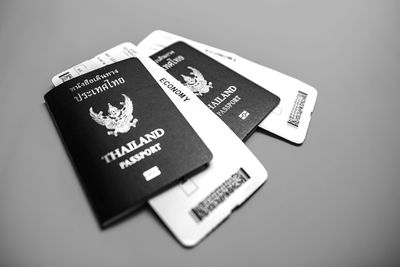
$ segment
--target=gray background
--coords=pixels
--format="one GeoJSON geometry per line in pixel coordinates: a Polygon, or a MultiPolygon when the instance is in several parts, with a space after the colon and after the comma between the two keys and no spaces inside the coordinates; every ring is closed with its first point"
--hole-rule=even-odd
{"type": "Polygon", "coordinates": [[[400,73],[399,1],[256,1],[166,1],[141,3],[133,1],[104,3],[97,1],[0,1],[0,260],[1,266],[314,266],[400,266],[400,178],[400,129],[399,125],[400,73]],[[155,29],[162,29],[233,52],[304,81],[318,89],[318,100],[306,141],[302,146],[294,146],[258,130],[246,143],[270,172],[270,179],[251,199],[195,249],[182,248],[149,209],[145,209],[121,223],[105,231],[100,231],[75,173],[43,102],[43,96],[50,88],[52,75],[124,41],[138,42],[155,29]]]}

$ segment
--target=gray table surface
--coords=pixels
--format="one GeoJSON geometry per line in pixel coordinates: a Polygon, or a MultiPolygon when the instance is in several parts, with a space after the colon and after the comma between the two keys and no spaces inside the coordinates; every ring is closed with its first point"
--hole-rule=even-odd
{"type": "Polygon", "coordinates": [[[141,3],[133,1],[0,1],[0,266],[300,266],[400,266],[400,126],[400,74],[400,1],[239,1],[148,1],[141,3]],[[318,89],[318,100],[306,141],[302,146],[294,146],[258,130],[246,143],[269,171],[269,180],[251,199],[195,249],[182,248],[149,208],[145,209],[121,223],[105,231],[100,231],[80,184],[43,102],[43,96],[50,88],[52,75],[124,41],[138,42],[155,29],[162,29],[230,51],[304,81],[318,89]]]}

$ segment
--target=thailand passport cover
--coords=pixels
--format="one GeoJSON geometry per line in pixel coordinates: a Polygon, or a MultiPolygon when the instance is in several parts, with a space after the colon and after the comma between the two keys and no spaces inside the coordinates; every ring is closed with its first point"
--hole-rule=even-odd
{"type": "Polygon", "coordinates": [[[154,61],[198,96],[202,102],[226,123],[237,136],[243,140],[247,139],[256,128],[261,121],[279,104],[280,98],[256,84],[187,44],[183,42],[179,41],[167,47],[151,56],[154,61]]]}
{"type": "Polygon", "coordinates": [[[106,227],[125,215],[132,212],[160,191],[206,166],[212,158],[212,154],[197,134],[146,69],[137,58],[131,58],[102,68],[70,80],[48,92],[44,98],[72,159],[101,227],[106,227]]]}

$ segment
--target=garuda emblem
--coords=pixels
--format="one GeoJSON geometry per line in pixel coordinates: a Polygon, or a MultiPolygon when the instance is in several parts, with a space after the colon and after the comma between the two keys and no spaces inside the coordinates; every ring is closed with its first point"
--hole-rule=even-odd
{"type": "Polygon", "coordinates": [[[112,131],[107,131],[107,134],[116,136],[120,133],[125,133],[129,131],[131,127],[136,127],[136,123],[138,122],[138,119],[134,119],[132,114],[133,110],[133,105],[131,99],[124,94],[121,94],[124,96],[125,102],[120,102],[120,104],[124,106],[120,109],[117,108],[108,103],[108,115],[103,117],[103,112],[95,113],[92,108],[89,109],[90,115],[94,121],[103,126],[112,131]]]}
{"type": "Polygon", "coordinates": [[[207,82],[204,78],[200,71],[192,67],[188,66],[188,67],[192,72],[189,73],[195,77],[184,76],[186,75],[181,75],[186,83],[184,85],[188,87],[195,95],[201,96],[205,93],[208,93],[213,86],[211,82],[207,82]]]}

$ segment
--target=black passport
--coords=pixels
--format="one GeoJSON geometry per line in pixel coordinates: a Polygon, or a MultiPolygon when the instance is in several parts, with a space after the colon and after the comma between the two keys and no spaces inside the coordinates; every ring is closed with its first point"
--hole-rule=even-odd
{"type": "Polygon", "coordinates": [[[132,58],[102,68],[68,81],[48,92],[44,98],[74,163],[101,227],[105,227],[143,205],[148,199],[167,187],[205,166],[212,158],[211,152],[139,60],[132,58]]]}
{"type": "Polygon", "coordinates": [[[204,104],[223,120],[240,139],[246,140],[256,128],[261,121],[278,105],[280,100],[277,96],[199,51],[183,42],[177,42],[150,56],[153,60],[198,96],[204,104]]]}

